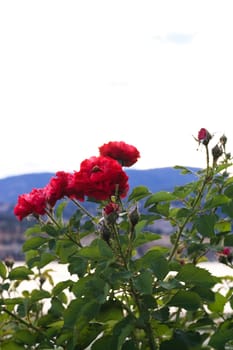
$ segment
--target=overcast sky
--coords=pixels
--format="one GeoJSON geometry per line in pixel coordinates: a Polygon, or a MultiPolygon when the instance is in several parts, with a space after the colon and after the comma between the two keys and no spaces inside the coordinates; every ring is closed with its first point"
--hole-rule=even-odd
{"type": "Polygon", "coordinates": [[[197,152],[197,144],[194,139],[200,128],[204,127],[214,134],[213,146],[224,132],[228,138],[228,151],[233,153],[232,117],[233,113],[233,36],[232,1],[176,0],[167,1],[107,0],[74,1],[28,0],[2,0],[0,7],[0,177],[30,172],[63,170],[70,171],[77,170],[82,160],[98,153],[98,147],[109,141],[124,141],[137,147],[142,156],[134,168],[153,168],[178,165],[203,167],[205,163],[205,153],[201,147],[197,152]]]}

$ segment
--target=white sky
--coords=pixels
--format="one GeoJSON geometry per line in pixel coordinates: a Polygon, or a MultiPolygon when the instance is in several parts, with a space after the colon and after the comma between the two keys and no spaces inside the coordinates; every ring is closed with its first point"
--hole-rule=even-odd
{"type": "Polygon", "coordinates": [[[232,123],[233,109],[233,36],[232,1],[198,0],[170,1],[104,0],[69,1],[49,0],[1,0],[0,6],[0,177],[40,171],[77,170],[82,160],[98,153],[98,147],[109,141],[124,141],[137,147],[142,156],[134,168],[153,168],[178,165],[193,166],[205,166],[205,155],[202,149],[197,152],[197,145],[192,135],[197,136],[198,130],[203,127],[216,134],[213,145],[224,132],[228,138],[228,151],[233,153],[232,123]]]}

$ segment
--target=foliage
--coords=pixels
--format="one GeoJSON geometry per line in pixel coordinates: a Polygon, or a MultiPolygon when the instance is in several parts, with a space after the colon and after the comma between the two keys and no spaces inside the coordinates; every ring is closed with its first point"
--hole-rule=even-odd
{"type": "MultiPolygon", "coordinates": [[[[125,350],[154,349],[165,350],[178,349],[182,350],[215,349],[233,349],[233,316],[233,292],[231,276],[216,277],[198,263],[208,260],[209,253],[215,254],[221,264],[232,266],[233,179],[228,172],[232,157],[225,151],[226,137],[222,136],[216,146],[212,148],[212,165],[210,161],[209,147],[212,137],[206,129],[201,129],[196,140],[206,151],[207,167],[195,173],[196,180],[181,186],[176,186],[172,192],[161,191],[153,194],[144,185],[131,189],[125,197],[127,186],[122,169],[118,169],[121,183],[121,191],[114,183],[116,193],[112,194],[111,172],[103,170],[105,162],[98,160],[98,167],[92,164],[90,182],[94,171],[95,179],[91,186],[82,175],[83,167],[74,177],[63,173],[52,179],[46,190],[33,190],[33,197],[27,194],[19,198],[15,212],[19,219],[32,215],[37,219],[37,223],[25,231],[26,240],[23,246],[25,265],[16,267],[12,260],[0,261],[0,349],[5,350],[41,349],[48,350],[63,350],[100,349],[125,350]],[[147,227],[161,219],[169,222],[173,228],[170,247],[165,247],[159,244],[160,235],[151,233],[147,227]],[[71,278],[54,283],[50,271],[51,262],[67,267],[71,278]],[[69,201],[74,202],[77,208],[68,220],[64,220],[63,211],[69,201]],[[90,214],[82,203],[82,201],[96,201],[96,215],[90,214]],[[138,255],[138,248],[150,243],[150,247],[142,255],[138,255]],[[86,196],[86,190],[100,198],[104,192],[106,197],[97,200],[86,196]],[[32,283],[32,288],[20,288],[25,282],[32,283]],[[228,288],[224,292],[221,286],[227,283],[228,288]],[[99,188],[106,183],[103,193],[99,188]],[[50,288],[44,287],[48,281],[50,288]],[[44,207],[43,197],[47,203],[44,207]]],[[[133,147],[122,143],[112,142],[111,157],[117,154],[117,160],[123,166],[134,163],[139,156],[133,147]]],[[[184,175],[190,173],[190,168],[176,166],[184,175]]],[[[103,157],[110,156],[105,144],[103,157]]]]}

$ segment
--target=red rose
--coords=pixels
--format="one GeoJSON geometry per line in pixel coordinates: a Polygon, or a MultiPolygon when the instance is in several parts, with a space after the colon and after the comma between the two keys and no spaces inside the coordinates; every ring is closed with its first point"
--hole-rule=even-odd
{"type": "Polygon", "coordinates": [[[208,129],[202,128],[201,128],[198,133],[198,141],[204,143],[202,144],[207,145],[212,137],[210,133],[206,130],[208,129]]]}
{"type": "Polygon", "coordinates": [[[232,253],[231,252],[230,248],[226,247],[225,247],[220,253],[224,255],[228,256],[232,253]]]}
{"type": "Polygon", "coordinates": [[[56,173],[56,177],[51,178],[50,182],[49,183],[45,188],[46,197],[48,202],[52,207],[56,204],[57,200],[70,195],[70,183],[71,183],[73,179],[73,175],[69,173],[67,173],[63,171],[60,171],[56,173]]]}
{"type": "Polygon", "coordinates": [[[106,215],[110,215],[112,213],[119,213],[120,209],[120,208],[119,204],[113,202],[109,202],[104,208],[103,211],[105,216],[106,215]]]}
{"type": "Polygon", "coordinates": [[[39,189],[34,189],[29,193],[21,195],[18,197],[18,201],[15,207],[14,208],[14,213],[16,216],[20,221],[24,218],[31,214],[42,215],[46,214],[45,213],[46,205],[46,199],[45,192],[43,188],[39,189]]]}
{"type": "Polygon", "coordinates": [[[126,196],[129,188],[128,181],[128,176],[123,170],[120,164],[115,160],[111,158],[107,157],[99,156],[101,157],[92,157],[83,161],[80,166],[80,171],[74,174],[74,183],[76,182],[79,188],[83,191],[86,196],[93,198],[96,200],[104,200],[108,199],[113,195],[117,194],[122,198],[126,196]]]}
{"type": "Polygon", "coordinates": [[[84,194],[85,180],[84,182],[82,176],[80,176],[80,172],[74,172],[69,178],[66,189],[66,195],[70,198],[76,199],[80,201],[84,201],[84,200],[85,192],[84,194]]]}
{"type": "Polygon", "coordinates": [[[136,163],[138,159],[140,156],[140,154],[136,147],[129,145],[122,141],[118,142],[116,141],[114,142],[110,142],[99,147],[100,155],[103,156],[107,156],[112,158],[118,161],[122,166],[126,166],[129,167],[136,163]]]}

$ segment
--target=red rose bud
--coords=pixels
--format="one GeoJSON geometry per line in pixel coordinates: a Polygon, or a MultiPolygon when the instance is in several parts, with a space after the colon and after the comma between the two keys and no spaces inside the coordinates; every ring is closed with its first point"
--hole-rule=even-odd
{"type": "Polygon", "coordinates": [[[219,262],[223,263],[225,264],[233,262],[232,261],[232,257],[233,259],[232,253],[230,249],[231,248],[226,247],[224,248],[219,252],[218,253],[218,258],[219,262]]]}
{"type": "Polygon", "coordinates": [[[230,248],[226,247],[220,252],[224,255],[228,256],[232,253],[231,252],[230,248]]]}
{"type": "Polygon", "coordinates": [[[119,204],[113,202],[109,202],[104,208],[103,211],[103,215],[107,222],[107,223],[112,224],[114,224],[119,216],[120,208],[119,204]]]}
{"type": "Polygon", "coordinates": [[[204,145],[208,145],[208,144],[212,137],[210,133],[206,130],[208,129],[202,128],[201,128],[198,133],[198,141],[204,144],[204,145]]]}

